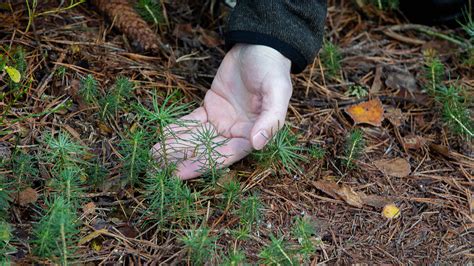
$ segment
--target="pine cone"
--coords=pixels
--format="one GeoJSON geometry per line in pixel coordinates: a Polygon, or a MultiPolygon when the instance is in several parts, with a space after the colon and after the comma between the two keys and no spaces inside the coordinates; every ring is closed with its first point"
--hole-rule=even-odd
{"type": "Polygon", "coordinates": [[[135,43],[139,45],[142,50],[157,52],[161,45],[158,36],[153,32],[149,26],[134,9],[127,0],[92,0],[91,2],[102,12],[106,14],[118,29],[124,33],[135,43]]]}

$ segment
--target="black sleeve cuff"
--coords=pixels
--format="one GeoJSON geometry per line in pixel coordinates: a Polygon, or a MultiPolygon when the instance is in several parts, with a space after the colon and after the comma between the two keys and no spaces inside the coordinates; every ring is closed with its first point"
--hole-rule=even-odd
{"type": "Polygon", "coordinates": [[[238,43],[252,44],[259,45],[263,45],[268,46],[277,50],[283,55],[289,59],[292,63],[291,68],[291,72],[295,74],[301,73],[306,67],[308,63],[304,56],[297,50],[290,45],[276,38],[266,34],[248,31],[230,31],[225,34],[225,38],[226,48],[229,49],[234,45],[238,43]]]}

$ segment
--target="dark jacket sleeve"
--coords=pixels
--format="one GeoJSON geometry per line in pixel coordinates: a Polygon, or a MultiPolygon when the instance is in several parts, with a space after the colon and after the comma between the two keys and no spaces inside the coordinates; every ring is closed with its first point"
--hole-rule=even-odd
{"type": "Polygon", "coordinates": [[[303,71],[308,64],[312,63],[321,46],[327,7],[327,0],[237,0],[237,4],[231,14],[229,20],[228,27],[225,38],[228,49],[237,43],[257,44],[269,46],[277,50],[292,61],[292,73],[298,73],[303,71]]]}

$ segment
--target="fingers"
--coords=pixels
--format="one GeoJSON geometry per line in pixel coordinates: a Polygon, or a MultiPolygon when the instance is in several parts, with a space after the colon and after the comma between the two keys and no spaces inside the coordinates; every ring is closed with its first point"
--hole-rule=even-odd
{"type": "MultiPolygon", "coordinates": [[[[213,165],[219,169],[224,168],[240,160],[249,154],[252,149],[250,142],[246,139],[242,138],[234,138],[229,140],[223,145],[216,148],[213,152],[214,153],[212,157],[208,158],[202,153],[192,158],[185,160],[178,164],[176,174],[183,180],[195,178],[209,171],[213,165]]],[[[217,140],[216,141],[222,140],[224,138],[217,140]]]]}
{"type": "Polygon", "coordinates": [[[261,150],[276,132],[283,127],[292,91],[291,85],[291,81],[287,82],[282,82],[283,87],[279,84],[270,88],[265,95],[262,96],[262,110],[255,123],[250,133],[250,138],[253,148],[257,150],[261,150]]]}

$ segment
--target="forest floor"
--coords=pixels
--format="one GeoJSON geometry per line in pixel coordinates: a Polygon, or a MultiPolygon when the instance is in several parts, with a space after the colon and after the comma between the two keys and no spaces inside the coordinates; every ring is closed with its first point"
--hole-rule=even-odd
{"type": "MultiPolygon", "coordinates": [[[[56,262],[78,264],[146,263],[215,264],[238,262],[270,264],[272,260],[281,264],[352,263],[362,262],[399,264],[472,263],[474,237],[474,154],[472,133],[473,51],[468,36],[462,28],[425,27],[413,26],[398,14],[373,10],[362,12],[351,3],[329,1],[324,47],[320,55],[303,73],[293,76],[294,90],[288,113],[286,139],[273,147],[293,150],[298,168],[290,167],[278,156],[268,164],[263,157],[271,153],[253,154],[222,172],[215,179],[201,178],[181,183],[154,179],[146,167],[130,165],[133,147],[147,151],[160,138],[155,135],[145,142],[132,145],[136,129],[148,130],[135,107],[140,104],[149,108],[153,95],[160,105],[165,97],[179,104],[190,103],[199,106],[225,53],[222,37],[228,7],[219,8],[210,1],[181,1],[165,1],[163,24],[153,27],[172,53],[165,55],[141,53],[87,2],[65,11],[47,13],[36,17],[26,31],[29,20],[26,4],[0,5],[0,55],[22,75],[18,83],[13,82],[6,71],[0,73],[0,195],[0,221],[0,249],[4,259],[19,264],[56,262]],[[118,87],[116,77],[124,77],[133,84],[130,94],[109,115],[103,115],[107,101],[88,101],[81,92],[89,73],[97,83],[97,97],[105,97],[118,87]],[[458,89],[454,94],[467,111],[467,121],[454,122],[444,108],[444,102],[429,90],[430,86],[458,89]],[[441,70],[434,85],[429,72],[435,57],[441,70]],[[170,186],[154,194],[153,184],[170,186]]],[[[53,10],[58,3],[47,1],[36,8],[37,13],[53,10]]]]}

